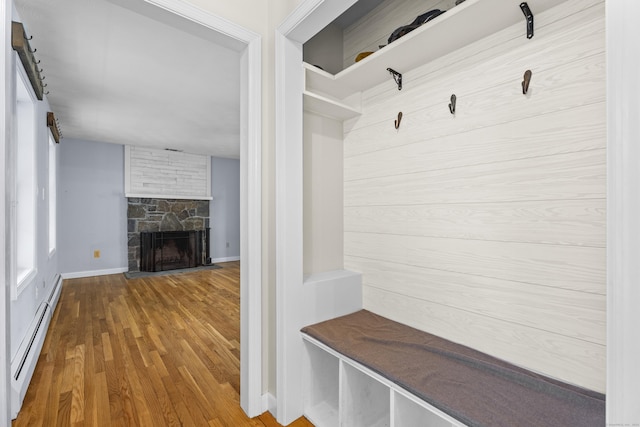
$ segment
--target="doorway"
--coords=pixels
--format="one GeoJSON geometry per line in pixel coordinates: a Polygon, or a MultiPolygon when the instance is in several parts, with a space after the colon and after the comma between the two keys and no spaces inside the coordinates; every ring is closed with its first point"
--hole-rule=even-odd
{"type": "MultiPolygon", "coordinates": [[[[166,12],[198,24],[203,28],[231,41],[240,55],[241,82],[240,155],[241,182],[240,187],[241,209],[241,310],[241,407],[250,416],[258,415],[262,409],[262,393],[261,292],[262,288],[261,259],[261,91],[261,43],[259,35],[217,16],[208,13],[181,1],[167,0],[163,1],[146,1],[144,7],[166,12]]],[[[2,352],[0,376],[2,387],[0,396],[3,406],[0,410],[0,425],[6,419],[5,414],[8,410],[4,405],[9,382],[8,356],[9,320],[9,299],[3,292],[0,302],[0,315],[3,319],[0,334],[0,348],[2,352]]],[[[0,17],[4,25],[3,38],[5,48],[0,62],[4,75],[11,60],[10,33],[10,23],[13,0],[3,0],[0,6],[0,17]]],[[[10,111],[5,107],[15,91],[10,78],[3,77],[4,84],[1,91],[5,100],[1,112],[0,129],[3,135],[2,148],[11,140],[6,124],[10,118],[10,111]]],[[[3,197],[0,209],[6,231],[14,225],[7,223],[4,215],[6,201],[3,197]]],[[[4,167],[4,148],[0,156],[4,167]]],[[[5,276],[4,264],[0,272],[5,276]]]]}

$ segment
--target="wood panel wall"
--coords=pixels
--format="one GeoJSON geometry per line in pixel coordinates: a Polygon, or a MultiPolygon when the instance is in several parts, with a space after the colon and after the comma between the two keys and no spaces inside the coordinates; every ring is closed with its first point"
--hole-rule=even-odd
{"type": "MultiPolygon", "coordinates": [[[[606,380],[605,288],[606,200],[605,39],[604,0],[571,0],[535,16],[535,37],[528,41],[523,22],[404,74],[404,88],[400,93],[391,81],[363,93],[363,116],[344,123],[344,238],[345,268],[363,273],[365,308],[374,312],[568,382],[604,393],[606,380]],[[521,82],[526,69],[533,71],[529,94],[522,95],[521,82]],[[448,105],[451,94],[457,95],[457,114],[450,114],[448,105]],[[399,131],[393,122],[400,110],[404,116],[399,131]]],[[[368,36],[360,33],[357,40],[345,31],[345,47],[357,45],[368,36]]],[[[379,36],[373,25],[359,30],[371,29],[371,39],[379,36]]]]}
{"type": "Polygon", "coordinates": [[[211,158],[207,156],[142,147],[128,146],[125,149],[125,192],[128,197],[151,197],[155,196],[167,198],[202,199],[211,199],[211,158]]]}

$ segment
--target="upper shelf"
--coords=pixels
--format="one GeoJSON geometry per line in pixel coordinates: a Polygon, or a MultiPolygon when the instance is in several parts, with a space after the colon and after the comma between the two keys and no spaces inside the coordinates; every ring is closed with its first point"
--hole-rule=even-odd
{"type": "MultiPolygon", "coordinates": [[[[401,73],[406,72],[519,22],[522,22],[522,37],[526,39],[526,19],[520,7],[520,1],[508,0],[467,0],[422,26],[335,75],[331,74],[309,64],[305,64],[306,90],[318,92],[340,99],[387,81],[394,83],[387,69],[392,68],[401,73]]],[[[565,1],[563,0],[528,0],[527,2],[534,16],[565,1]]]]}

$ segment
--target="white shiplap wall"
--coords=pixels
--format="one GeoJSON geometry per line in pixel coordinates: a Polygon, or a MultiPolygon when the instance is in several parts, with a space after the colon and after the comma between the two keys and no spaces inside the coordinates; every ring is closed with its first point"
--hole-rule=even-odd
{"type": "MultiPolygon", "coordinates": [[[[404,88],[400,93],[391,81],[363,93],[363,116],[344,123],[344,238],[345,268],[363,273],[365,308],[374,312],[571,383],[604,393],[606,380],[605,287],[606,199],[605,36],[603,0],[570,0],[535,16],[535,37],[529,41],[524,34],[524,22],[404,74],[404,88]],[[520,85],[526,69],[533,71],[529,94],[523,96],[520,85]],[[451,115],[447,106],[452,93],[458,98],[456,115],[451,115]],[[397,132],[392,123],[400,110],[405,115],[397,132]]],[[[357,38],[345,31],[345,53],[368,36],[361,31],[371,30],[371,40],[379,36],[373,25],[361,27],[357,38]]],[[[382,18],[369,16],[371,23],[382,18]]]]}
{"type": "Polygon", "coordinates": [[[211,158],[207,156],[141,147],[127,146],[125,150],[125,197],[159,197],[171,199],[186,199],[207,200],[211,199],[211,188],[210,184],[211,170],[211,158]]]}

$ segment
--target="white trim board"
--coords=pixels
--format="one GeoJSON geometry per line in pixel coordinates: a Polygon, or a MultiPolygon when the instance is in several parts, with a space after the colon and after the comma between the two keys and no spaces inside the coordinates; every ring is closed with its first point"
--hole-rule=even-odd
{"type": "Polygon", "coordinates": [[[100,276],[123,273],[128,271],[128,268],[124,267],[125,268],[119,268],[107,269],[88,271],[77,272],[61,273],[62,279],[71,279],[91,277],[100,276]]]}
{"type": "Polygon", "coordinates": [[[608,125],[607,146],[607,181],[608,185],[607,212],[607,385],[607,425],[640,425],[640,407],[637,403],[640,398],[640,367],[637,362],[640,358],[640,338],[637,332],[637,326],[640,322],[640,293],[637,288],[640,281],[640,267],[637,261],[640,251],[640,173],[637,166],[640,162],[640,151],[637,142],[640,138],[640,125],[637,118],[640,114],[640,85],[636,77],[640,71],[640,59],[636,41],[640,36],[640,29],[633,20],[640,14],[640,4],[635,0],[606,1],[607,55],[607,121],[608,125]]]}
{"type": "Polygon", "coordinates": [[[276,398],[273,394],[269,393],[267,393],[263,395],[263,412],[270,412],[275,418],[277,415],[277,405],[276,398]]]}
{"type": "Polygon", "coordinates": [[[181,196],[174,195],[146,194],[137,194],[125,193],[125,198],[139,198],[160,199],[164,199],[187,200],[207,200],[209,201],[214,199],[212,197],[190,196],[183,195],[181,196]]]}
{"type": "Polygon", "coordinates": [[[222,263],[227,262],[240,261],[242,257],[238,256],[234,256],[232,257],[228,257],[218,258],[212,259],[211,263],[222,263]]]}

